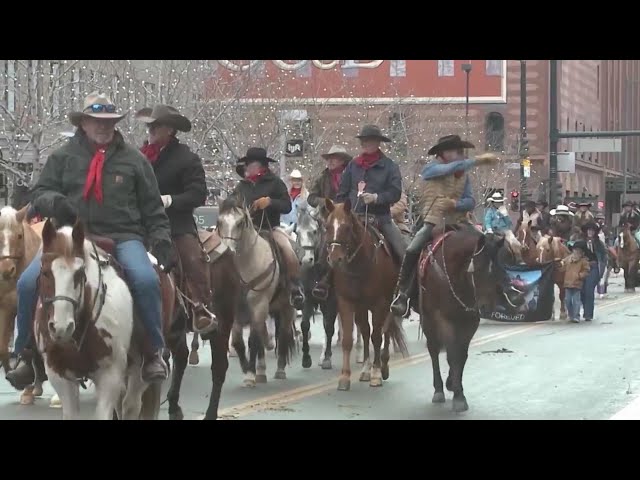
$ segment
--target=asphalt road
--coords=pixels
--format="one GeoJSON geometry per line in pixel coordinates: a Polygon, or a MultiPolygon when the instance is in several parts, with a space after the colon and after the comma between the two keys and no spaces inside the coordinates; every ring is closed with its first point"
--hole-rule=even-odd
{"type": "MultiPolygon", "coordinates": [[[[232,357],[222,397],[220,414],[222,419],[319,419],[614,419],[640,418],[640,295],[622,294],[622,276],[611,278],[609,298],[596,301],[595,320],[591,323],[572,324],[558,321],[530,324],[511,324],[483,321],[474,338],[464,374],[464,387],[470,410],[460,414],[452,412],[450,392],[446,404],[432,404],[432,370],[424,338],[418,339],[418,322],[404,322],[411,356],[405,359],[393,354],[389,378],[381,388],[371,388],[368,383],[358,381],[360,366],[352,364],[352,384],[349,392],[337,391],[337,378],[341,370],[341,348],[333,348],[333,370],[322,370],[318,365],[323,336],[321,321],[313,323],[311,344],[313,365],[310,369],[302,369],[300,353],[288,369],[286,380],[274,380],[275,358],[272,351],[267,356],[268,383],[249,389],[242,386],[242,375],[237,359],[232,357]]],[[[181,403],[186,419],[201,419],[207,406],[210,387],[209,350],[207,345],[200,347],[200,365],[188,367],[183,383],[181,403]]],[[[31,406],[20,406],[17,393],[5,382],[3,374],[0,380],[0,419],[60,419],[62,411],[48,406],[54,390],[46,383],[44,395],[31,406]]],[[[82,416],[90,419],[95,401],[91,387],[81,392],[82,416]]],[[[448,369],[444,352],[440,361],[444,380],[448,369]]],[[[161,419],[167,419],[166,403],[162,408],[161,419]]]]}

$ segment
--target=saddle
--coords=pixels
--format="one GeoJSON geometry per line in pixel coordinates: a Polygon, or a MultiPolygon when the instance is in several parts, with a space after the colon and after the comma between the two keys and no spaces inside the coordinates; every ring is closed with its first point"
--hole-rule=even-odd
{"type": "Polygon", "coordinates": [[[434,256],[443,243],[445,239],[455,232],[469,227],[476,228],[471,225],[461,224],[448,224],[443,227],[434,227],[432,234],[432,240],[426,244],[421,253],[419,261],[419,266],[418,271],[420,279],[422,279],[426,276],[429,265],[435,262],[434,256]]]}
{"type": "Polygon", "coordinates": [[[378,244],[382,246],[387,254],[393,259],[400,262],[402,261],[402,259],[398,259],[397,256],[384,236],[381,231],[380,224],[378,220],[375,216],[370,215],[358,214],[357,217],[364,227],[366,226],[367,231],[371,233],[378,244]]]}

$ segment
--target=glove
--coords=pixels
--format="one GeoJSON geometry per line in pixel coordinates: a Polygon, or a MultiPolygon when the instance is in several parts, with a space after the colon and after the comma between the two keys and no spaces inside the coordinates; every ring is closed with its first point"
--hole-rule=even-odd
{"type": "Polygon", "coordinates": [[[175,257],[172,243],[168,241],[159,241],[155,246],[152,252],[153,255],[157,260],[163,271],[168,274],[175,265],[175,257]]]}
{"type": "Polygon", "coordinates": [[[59,228],[63,226],[71,225],[72,226],[76,223],[78,214],[77,210],[69,201],[66,197],[60,197],[55,201],[54,208],[53,217],[58,227],[59,228]]]}
{"type": "Polygon", "coordinates": [[[369,205],[369,204],[377,202],[378,195],[374,193],[362,193],[361,197],[365,204],[369,205]]]}
{"type": "Polygon", "coordinates": [[[499,159],[495,154],[491,153],[485,153],[476,157],[475,160],[477,165],[480,165],[496,163],[499,159]]]}
{"type": "Polygon", "coordinates": [[[490,228],[486,230],[486,234],[492,234],[494,233],[492,229],[490,228]]]}
{"type": "Polygon", "coordinates": [[[444,211],[453,211],[456,207],[457,203],[454,199],[448,198],[444,198],[441,202],[442,207],[444,211]]]}
{"type": "Polygon", "coordinates": [[[170,207],[172,203],[172,196],[168,195],[162,195],[161,197],[163,204],[164,208],[166,209],[170,207]]]}
{"type": "Polygon", "coordinates": [[[268,207],[271,203],[271,199],[268,197],[261,197],[253,202],[252,207],[255,210],[263,210],[268,207]]]}

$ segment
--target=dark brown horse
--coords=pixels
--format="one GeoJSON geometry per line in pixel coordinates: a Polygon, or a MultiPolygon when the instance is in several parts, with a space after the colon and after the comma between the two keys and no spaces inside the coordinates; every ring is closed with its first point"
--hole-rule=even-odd
{"type": "Polygon", "coordinates": [[[453,410],[457,412],[467,411],[468,405],[463,391],[462,378],[470,343],[479,325],[480,317],[479,310],[483,308],[492,309],[503,284],[504,270],[498,266],[498,253],[504,242],[504,238],[491,235],[484,235],[471,227],[464,226],[442,235],[442,227],[434,230],[434,242],[423,250],[418,268],[421,326],[427,340],[427,346],[432,361],[434,390],[433,403],[445,403],[445,398],[439,363],[439,353],[445,348],[450,369],[446,382],[447,389],[453,392],[453,410]]]}
{"type": "Polygon", "coordinates": [[[335,204],[327,198],[325,204],[328,214],[326,225],[326,237],[328,244],[328,261],[333,270],[333,285],[336,295],[342,331],[343,367],[337,390],[349,390],[351,381],[351,352],[353,345],[353,332],[354,320],[361,330],[364,346],[364,360],[360,381],[369,381],[371,387],[382,386],[382,382],[389,377],[389,349],[390,339],[394,340],[394,346],[405,355],[407,351],[401,322],[391,316],[389,310],[399,273],[399,268],[381,239],[371,226],[375,220],[371,217],[362,220],[353,213],[349,198],[342,204],[335,204]],[[372,365],[369,354],[369,345],[370,337],[374,348],[374,359],[372,365]],[[368,317],[371,310],[373,330],[371,334],[368,317]],[[389,317],[388,330],[384,332],[386,318],[389,317]],[[384,348],[381,352],[383,332],[384,334],[384,348]]]}
{"type": "Polygon", "coordinates": [[[617,247],[617,262],[619,266],[624,271],[625,287],[625,293],[634,293],[637,284],[638,264],[640,260],[640,250],[634,237],[630,230],[630,226],[627,222],[622,228],[622,236],[620,243],[617,247]]]}

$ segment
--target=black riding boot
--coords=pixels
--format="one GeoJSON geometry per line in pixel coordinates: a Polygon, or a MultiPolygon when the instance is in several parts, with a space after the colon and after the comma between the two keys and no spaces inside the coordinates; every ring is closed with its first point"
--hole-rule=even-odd
{"type": "Polygon", "coordinates": [[[329,272],[327,272],[316,284],[312,291],[312,296],[318,300],[322,301],[326,301],[328,297],[329,287],[329,272]]]}
{"type": "Polygon", "coordinates": [[[390,309],[392,313],[399,316],[406,317],[409,313],[409,291],[414,280],[416,267],[421,253],[413,253],[407,250],[402,264],[397,288],[398,294],[391,305],[390,309]]]}
{"type": "Polygon", "coordinates": [[[304,291],[304,287],[299,279],[291,279],[289,283],[290,283],[290,302],[293,307],[297,310],[302,310],[304,307],[305,298],[304,291]]]}
{"type": "Polygon", "coordinates": [[[35,382],[35,371],[33,365],[33,353],[26,349],[19,355],[18,366],[6,374],[6,380],[10,383],[12,387],[19,391],[23,390],[27,387],[35,382]]]}

